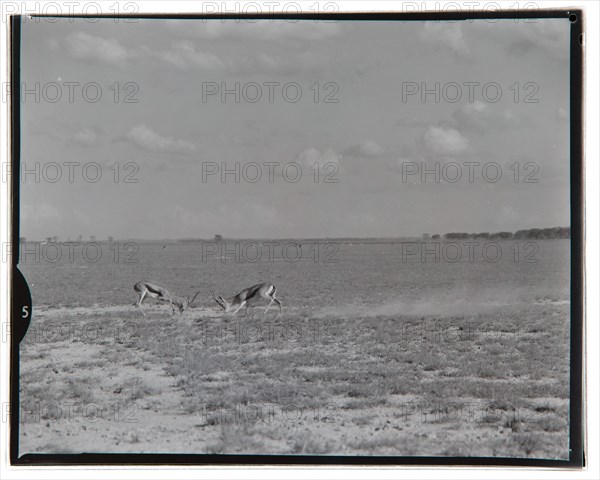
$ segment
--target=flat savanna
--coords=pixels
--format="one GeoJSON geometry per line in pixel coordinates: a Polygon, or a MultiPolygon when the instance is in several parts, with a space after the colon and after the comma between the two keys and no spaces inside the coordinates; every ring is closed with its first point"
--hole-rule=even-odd
{"type": "Polygon", "coordinates": [[[30,255],[19,265],[31,288],[34,307],[31,326],[20,350],[20,453],[143,452],[234,454],[238,453],[285,454],[526,457],[568,459],[570,263],[569,240],[539,240],[533,258],[515,251],[515,241],[501,242],[502,256],[493,262],[477,249],[473,260],[465,252],[457,262],[449,251],[445,257],[407,255],[403,244],[347,242],[332,249],[328,240],[305,242],[284,254],[280,245],[256,259],[256,252],[225,244],[209,254],[200,242],[138,243],[134,255],[117,245],[101,244],[102,256],[95,263],[83,257],[80,248],[54,262],[30,255]],[[211,298],[210,289],[226,297],[262,281],[275,284],[284,309],[281,314],[274,304],[265,316],[266,301],[233,317],[225,314],[211,298]],[[183,315],[171,315],[169,305],[150,299],[144,301],[145,316],[132,305],[138,299],[132,287],[139,280],[157,281],[179,296],[201,295],[183,315]]]}

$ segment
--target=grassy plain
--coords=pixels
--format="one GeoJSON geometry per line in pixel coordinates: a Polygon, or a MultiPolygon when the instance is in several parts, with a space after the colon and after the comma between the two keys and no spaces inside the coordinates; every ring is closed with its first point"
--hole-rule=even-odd
{"type": "Polygon", "coordinates": [[[138,243],[134,255],[122,245],[100,244],[102,256],[94,263],[76,247],[72,260],[64,253],[56,263],[29,253],[20,267],[30,285],[34,306],[31,328],[21,346],[21,400],[20,453],[141,452],[532,457],[554,459],[568,459],[569,363],[569,240],[543,240],[527,247],[524,242],[495,242],[503,250],[497,261],[493,250],[484,258],[481,241],[472,262],[464,245],[460,259],[450,250],[423,256],[401,243],[341,244],[322,240],[301,242],[300,251],[282,241],[255,261],[256,250],[232,243],[225,252],[196,243],[138,243]],[[282,315],[272,308],[265,316],[260,306],[235,317],[225,316],[209,297],[210,288],[228,296],[259,281],[274,282],[284,306],[282,315]],[[182,316],[171,316],[168,305],[147,301],[145,318],[132,305],[136,298],[132,284],[141,279],[158,281],[180,296],[202,290],[194,306],[182,316]]]}

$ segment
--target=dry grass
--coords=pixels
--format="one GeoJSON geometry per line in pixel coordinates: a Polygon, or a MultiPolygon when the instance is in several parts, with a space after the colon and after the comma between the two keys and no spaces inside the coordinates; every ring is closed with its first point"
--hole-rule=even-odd
{"type": "MultiPolygon", "coordinates": [[[[349,248],[335,267],[311,263],[298,264],[291,275],[289,265],[197,265],[184,281],[174,258],[168,270],[118,271],[126,288],[140,277],[166,278],[182,294],[194,276],[194,284],[218,284],[223,291],[234,291],[257,268],[278,286],[285,304],[283,314],[263,315],[259,308],[247,317],[224,317],[201,301],[183,317],[169,315],[166,306],[148,305],[146,318],[129,306],[114,311],[101,305],[81,315],[74,312],[33,316],[38,326],[58,317],[80,334],[91,322],[102,325],[102,336],[68,339],[54,335],[41,343],[27,339],[22,346],[21,400],[26,409],[41,403],[73,401],[80,405],[135,405],[139,421],[134,428],[122,422],[85,424],[86,430],[56,421],[52,429],[32,429],[36,436],[23,437],[33,450],[60,451],[60,436],[70,429],[86,451],[100,448],[109,451],[162,451],[208,453],[264,453],[382,455],[442,455],[568,458],[568,404],[568,287],[564,256],[557,255],[556,244],[549,243],[540,264],[464,265],[458,274],[456,265],[402,264],[393,259],[393,245],[376,257],[349,248]],[[347,280],[352,279],[360,292],[348,291],[347,280]],[[458,277],[470,286],[457,287],[458,277]],[[322,288],[315,292],[315,277],[322,288]]],[[[86,279],[76,300],[67,295],[61,304],[132,303],[134,294],[105,299],[102,292],[88,293],[86,279]]],[[[44,286],[44,270],[39,270],[35,284],[44,286]]],[[[111,267],[97,269],[96,284],[111,267]]],[[[58,294],[51,289],[45,302],[58,294]]]]}

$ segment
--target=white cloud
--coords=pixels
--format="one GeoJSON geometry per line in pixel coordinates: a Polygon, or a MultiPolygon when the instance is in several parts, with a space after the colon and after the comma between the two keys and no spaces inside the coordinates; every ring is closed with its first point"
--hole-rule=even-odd
{"type": "Polygon", "coordinates": [[[296,161],[304,168],[314,168],[314,164],[318,164],[319,170],[330,172],[334,171],[331,164],[335,164],[339,168],[341,157],[333,149],[329,148],[322,151],[315,148],[308,148],[301,152],[297,157],[296,161]]]}
{"type": "Polygon", "coordinates": [[[217,69],[229,66],[215,54],[200,50],[192,41],[179,41],[172,44],[171,48],[159,50],[155,50],[145,46],[137,48],[127,48],[119,43],[116,39],[99,37],[82,32],[76,32],[66,37],[65,44],[67,50],[74,59],[90,62],[100,62],[111,65],[124,65],[126,61],[139,61],[145,59],[154,60],[169,66],[174,66],[182,70],[203,69],[217,69]]]}
{"type": "Polygon", "coordinates": [[[235,41],[244,40],[275,42],[295,42],[320,41],[341,35],[344,27],[339,23],[303,21],[296,22],[263,20],[254,22],[233,20],[227,21],[216,20],[212,21],[192,22],[184,20],[168,21],[168,26],[177,31],[179,35],[207,40],[231,40],[235,41]]]}
{"type": "Polygon", "coordinates": [[[154,152],[186,154],[190,154],[196,151],[196,147],[193,143],[183,140],[167,136],[163,136],[154,131],[144,124],[133,126],[126,136],[126,139],[143,150],[154,152]]]}
{"type": "Polygon", "coordinates": [[[258,53],[247,56],[234,63],[233,72],[240,74],[269,73],[274,74],[287,75],[304,73],[316,71],[327,66],[326,58],[318,52],[310,51],[300,53],[288,52],[284,55],[274,55],[263,52],[258,53]]]}
{"type": "Polygon", "coordinates": [[[462,24],[458,23],[436,22],[426,22],[420,35],[421,40],[425,42],[441,48],[448,48],[456,54],[461,55],[467,55],[471,52],[465,37],[462,24]]]}
{"type": "MultiPolygon", "coordinates": [[[[556,58],[564,59],[568,58],[570,45],[569,39],[570,29],[570,22],[566,19],[539,19],[535,22],[519,23],[508,23],[508,21],[502,23],[502,29],[498,33],[501,37],[503,41],[510,40],[504,50],[508,53],[515,56],[538,55],[542,50],[556,58]]],[[[486,33],[493,34],[493,27],[490,29],[486,29],[486,33]]]]}
{"type": "Polygon", "coordinates": [[[461,129],[470,129],[482,132],[496,132],[518,127],[524,122],[519,118],[509,109],[503,109],[498,105],[489,105],[477,100],[473,102],[465,104],[453,113],[453,121],[456,126],[461,129]]]}
{"type": "Polygon", "coordinates": [[[251,146],[266,145],[267,141],[267,138],[256,136],[248,136],[236,135],[229,131],[225,131],[221,130],[215,137],[221,144],[229,146],[243,146],[247,147],[251,146]]]}
{"type": "Polygon", "coordinates": [[[406,173],[407,170],[406,165],[408,164],[415,165],[415,159],[411,157],[403,156],[398,156],[391,159],[387,162],[387,167],[392,170],[399,173],[406,173]]]}
{"type": "Polygon", "coordinates": [[[79,31],[69,35],[65,38],[66,47],[71,56],[79,60],[87,61],[91,63],[96,62],[101,62],[113,65],[123,65],[125,61],[131,58],[132,54],[115,39],[96,36],[79,31]]]}
{"type": "Polygon", "coordinates": [[[143,47],[142,52],[149,57],[154,58],[162,62],[176,67],[183,70],[188,70],[196,68],[211,70],[225,68],[228,64],[215,55],[204,51],[198,50],[193,42],[189,41],[175,42],[170,50],[153,51],[146,47],[143,47]]]}
{"type": "Polygon", "coordinates": [[[331,65],[329,59],[321,52],[314,49],[306,49],[306,42],[310,40],[322,40],[341,33],[341,25],[327,24],[275,22],[258,26],[244,23],[192,22],[177,21],[184,32],[184,39],[172,43],[170,47],[158,48],[151,48],[147,46],[127,47],[114,38],[107,38],[90,34],[80,31],[68,35],[63,41],[64,48],[73,59],[89,63],[102,63],[113,66],[121,66],[129,62],[138,62],[149,61],[161,66],[174,67],[184,71],[205,70],[218,70],[237,75],[264,73],[287,75],[319,71],[331,65]],[[301,49],[286,48],[284,54],[273,54],[263,49],[243,54],[244,49],[235,48],[228,57],[223,54],[219,55],[207,50],[208,40],[222,40],[231,39],[238,43],[250,41],[255,42],[265,41],[272,45],[282,41],[293,39],[301,49]]]}
{"type": "Polygon", "coordinates": [[[350,147],[343,151],[343,154],[355,157],[378,157],[383,155],[386,153],[385,149],[375,142],[371,140],[364,140],[350,147]]]}
{"type": "Polygon", "coordinates": [[[537,45],[529,39],[519,39],[509,44],[505,47],[505,51],[510,54],[518,57],[523,56],[533,49],[537,45]]]}
{"type": "Polygon", "coordinates": [[[430,152],[439,155],[454,155],[459,154],[467,150],[468,146],[468,140],[457,130],[453,128],[438,126],[431,126],[425,133],[423,137],[423,146],[430,152]]]}
{"type": "Polygon", "coordinates": [[[200,49],[196,43],[191,40],[175,42],[168,50],[152,50],[147,47],[142,47],[138,54],[138,58],[148,58],[168,67],[175,67],[183,71],[206,70],[223,72],[236,75],[263,74],[267,73],[272,74],[289,75],[312,72],[322,70],[328,66],[327,58],[321,52],[309,51],[301,52],[289,51],[282,55],[276,55],[264,52],[254,52],[243,55],[239,52],[230,57],[219,56],[200,49]]]}
{"type": "Polygon", "coordinates": [[[72,145],[72,144],[85,147],[89,147],[94,146],[98,144],[100,140],[100,131],[95,128],[88,128],[86,127],[74,133],[67,141],[67,145],[72,145]]]}
{"type": "Polygon", "coordinates": [[[101,127],[95,126],[82,126],[81,122],[72,120],[57,122],[54,117],[42,117],[26,122],[24,130],[33,137],[45,136],[61,143],[66,146],[78,145],[84,147],[90,147],[98,145],[102,141],[102,137],[105,132],[101,127]]]}

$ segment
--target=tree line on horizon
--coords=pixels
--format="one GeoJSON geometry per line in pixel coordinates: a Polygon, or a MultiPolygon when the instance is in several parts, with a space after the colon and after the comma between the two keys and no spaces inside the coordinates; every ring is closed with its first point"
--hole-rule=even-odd
{"type": "Polygon", "coordinates": [[[520,230],[514,232],[499,232],[491,233],[487,232],[473,233],[454,232],[443,234],[440,238],[440,234],[435,234],[430,237],[425,233],[424,238],[438,239],[442,238],[447,240],[470,239],[510,240],[513,239],[519,240],[532,239],[569,239],[571,235],[570,227],[554,227],[552,228],[535,228],[520,230]]]}

